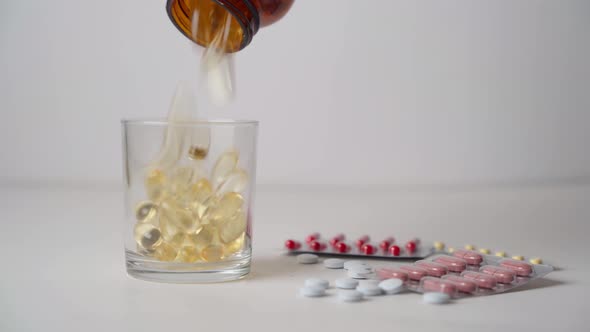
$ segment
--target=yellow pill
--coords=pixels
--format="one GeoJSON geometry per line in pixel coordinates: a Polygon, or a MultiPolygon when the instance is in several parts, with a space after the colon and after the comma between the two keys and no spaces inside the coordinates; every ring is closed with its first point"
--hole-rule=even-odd
{"type": "Polygon", "coordinates": [[[238,193],[243,191],[246,187],[248,183],[248,176],[245,170],[237,169],[227,176],[223,183],[222,182],[217,190],[217,194],[224,194],[230,192],[234,192],[238,193]]]}
{"type": "Polygon", "coordinates": [[[172,226],[177,228],[181,231],[185,233],[193,233],[197,231],[201,226],[199,218],[193,214],[193,211],[189,209],[186,209],[178,205],[178,201],[172,200],[167,200],[162,203],[161,208],[160,225],[163,229],[163,223],[166,223],[166,226],[171,227],[172,226]]]}
{"type": "Polygon", "coordinates": [[[500,257],[505,257],[508,255],[503,251],[499,251],[495,253],[495,256],[500,257]]]}
{"type": "Polygon", "coordinates": [[[219,245],[212,245],[205,247],[201,252],[201,258],[206,261],[209,262],[213,262],[222,260],[224,257],[224,251],[223,246],[219,245]]]}
{"type": "Polygon", "coordinates": [[[178,252],[175,261],[187,263],[191,263],[197,261],[200,257],[200,256],[197,249],[191,246],[183,246],[178,252]]]}
{"type": "Polygon", "coordinates": [[[433,246],[437,251],[441,251],[445,248],[445,244],[444,243],[439,241],[435,241],[433,244],[433,246]]]}
{"type": "Polygon", "coordinates": [[[220,156],[216,162],[212,171],[212,178],[213,186],[216,188],[225,181],[228,176],[232,173],[237,166],[239,157],[237,151],[232,150],[224,153],[220,156]]]}
{"type": "Polygon", "coordinates": [[[193,246],[199,250],[201,250],[204,248],[213,244],[219,244],[219,236],[216,229],[210,225],[205,225],[198,231],[194,234],[187,235],[187,241],[193,246]]]}
{"type": "Polygon", "coordinates": [[[454,248],[450,247],[447,249],[448,254],[449,253],[452,253],[456,250],[454,248]]]}
{"type": "Polygon", "coordinates": [[[543,260],[541,258],[537,257],[536,258],[532,258],[528,261],[532,264],[543,264],[543,260]]]}
{"type": "Polygon", "coordinates": [[[152,222],[156,220],[157,212],[158,214],[158,209],[157,205],[149,201],[144,201],[139,203],[136,207],[135,213],[137,221],[142,222],[152,222]]]}
{"type": "Polygon", "coordinates": [[[240,251],[243,249],[245,240],[245,233],[242,233],[242,235],[238,237],[238,238],[231,242],[226,245],[224,251],[227,256],[240,251]]]}
{"type": "Polygon", "coordinates": [[[156,169],[149,172],[145,179],[144,184],[148,198],[153,201],[158,202],[166,196],[166,184],[167,180],[165,174],[160,170],[156,169]]]}
{"type": "Polygon", "coordinates": [[[183,245],[185,240],[186,234],[174,221],[174,214],[170,214],[163,211],[162,212],[159,219],[160,230],[164,239],[168,244],[173,246],[177,248],[183,245]]]}
{"type": "Polygon", "coordinates": [[[480,251],[479,252],[483,254],[486,254],[487,255],[491,253],[492,252],[488,249],[482,248],[478,250],[480,251]]]}
{"type": "Polygon", "coordinates": [[[245,213],[241,212],[233,217],[222,224],[223,225],[218,226],[220,239],[225,245],[233,241],[242,235],[246,231],[247,222],[245,213]]]}
{"type": "Polygon", "coordinates": [[[176,258],[177,254],[177,250],[166,242],[162,242],[155,250],[154,255],[155,258],[161,261],[172,261],[176,258]]]}
{"type": "Polygon", "coordinates": [[[470,244],[468,244],[463,247],[467,250],[474,250],[475,248],[475,246],[470,244]]]}
{"type": "Polygon", "coordinates": [[[172,194],[177,196],[186,195],[191,187],[195,174],[195,169],[192,167],[179,167],[174,170],[170,176],[169,183],[169,190],[172,194]]]}
{"type": "Polygon", "coordinates": [[[227,219],[231,218],[238,213],[242,206],[244,201],[241,195],[237,193],[231,192],[222,196],[214,207],[209,208],[207,212],[207,217],[215,224],[227,219]]]}
{"type": "Polygon", "coordinates": [[[145,249],[150,250],[155,248],[162,242],[162,238],[160,230],[153,225],[149,223],[137,223],[134,228],[134,236],[136,241],[138,245],[145,249]]]}
{"type": "Polygon", "coordinates": [[[517,260],[523,261],[524,259],[524,257],[520,255],[519,255],[512,256],[512,259],[517,260]]]}
{"type": "Polygon", "coordinates": [[[191,186],[189,195],[191,199],[199,203],[203,203],[207,201],[213,194],[212,186],[208,180],[204,178],[202,178],[195,183],[191,186]]]}
{"type": "Polygon", "coordinates": [[[189,158],[193,159],[194,160],[200,160],[205,159],[208,153],[208,148],[201,146],[197,145],[194,145],[189,148],[188,154],[189,158]]]}

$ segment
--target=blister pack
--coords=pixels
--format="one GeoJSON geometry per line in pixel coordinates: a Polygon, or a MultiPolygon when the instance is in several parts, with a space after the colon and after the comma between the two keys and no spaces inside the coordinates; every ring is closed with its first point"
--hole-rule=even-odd
{"type": "Polygon", "coordinates": [[[347,242],[345,234],[340,234],[328,239],[323,239],[319,233],[312,233],[302,241],[291,239],[285,241],[285,247],[290,254],[297,254],[312,253],[318,255],[346,258],[364,257],[390,259],[408,259],[412,260],[421,259],[431,255],[434,251],[433,247],[423,246],[418,238],[414,238],[403,242],[397,242],[395,238],[390,236],[383,239],[377,244],[373,243],[368,235],[364,235],[351,242],[347,242]]]}
{"type": "Polygon", "coordinates": [[[420,293],[434,292],[447,294],[454,298],[498,294],[522,286],[553,271],[553,266],[539,264],[530,264],[523,261],[489,255],[485,255],[469,250],[457,250],[450,254],[438,254],[414,263],[393,268],[382,268],[375,270],[379,279],[397,278],[403,280],[408,290],[420,293]]]}

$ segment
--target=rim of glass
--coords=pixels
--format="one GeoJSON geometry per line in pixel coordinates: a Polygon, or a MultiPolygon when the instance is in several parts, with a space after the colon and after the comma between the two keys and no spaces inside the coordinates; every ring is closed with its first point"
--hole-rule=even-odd
{"type": "Polygon", "coordinates": [[[237,126],[258,126],[259,122],[255,120],[239,119],[199,119],[184,121],[176,121],[170,122],[165,119],[161,118],[129,118],[127,119],[121,119],[121,123],[124,125],[151,125],[158,126],[181,125],[189,125],[193,126],[204,125],[237,126]]]}

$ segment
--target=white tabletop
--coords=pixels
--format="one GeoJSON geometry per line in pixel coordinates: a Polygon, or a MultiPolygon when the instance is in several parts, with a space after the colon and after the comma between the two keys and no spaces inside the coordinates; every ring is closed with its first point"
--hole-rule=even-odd
{"type": "MultiPolygon", "coordinates": [[[[340,331],[378,330],[417,331],[430,329],[438,331],[564,331],[588,331],[590,322],[588,313],[590,290],[589,284],[590,186],[557,186],[438,188],[333,188],[311,187],[261,188],[257,196],[254,229],[254,271],[244,280],[230,283],[186,285],[153,283],[132,279],[125,274],[122,238],[122,194],[118,192],[65,189],[4,187],[0,191],[2,273],[0,287],[0,331],[315,331],[319,330],[340,331]],[[283,255],[282,244],[287,237],[301,238],[312,230],[327,235],[342,232],[351,235],[369,234],[377,238],[387,234],[404,240],[416,235],[426,242],[436,239],[458,246],[468,243],[528,256],[540,256],[561,269],[520,289],[499,295],[457,300],[443,307],[423,304],[419,295],[410,293],[372,298],[361,303],[339,304],[334,295],[316,299],[300,298],[297,293],[305,278],[316,276],[333,280],[344,275],[342,271],[325,269],[322,265],[298,265],[293,257],[283,255]]],[[[379,262],[375,265],[398,264],[379,262]]]]}

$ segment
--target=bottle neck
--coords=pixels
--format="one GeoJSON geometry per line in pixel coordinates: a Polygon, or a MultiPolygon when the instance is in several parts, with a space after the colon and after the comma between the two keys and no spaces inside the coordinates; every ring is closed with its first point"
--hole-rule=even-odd
{"type": "Polygon", "coordinates": [[[258,31],[260,26],[260,18],[258,10],[252,0],[167,0],[167,8],[168,16],[176,27],[187,37],[198,44],[204,47],[208,47],[213,43],[215,38],[219,33],[221,29],[229,28],[227,35],[227,41],[224,45],[226,52],[236,52],[247,46],[252,40],[254,36],[258,31]]]}

